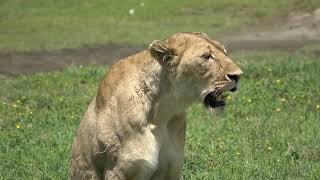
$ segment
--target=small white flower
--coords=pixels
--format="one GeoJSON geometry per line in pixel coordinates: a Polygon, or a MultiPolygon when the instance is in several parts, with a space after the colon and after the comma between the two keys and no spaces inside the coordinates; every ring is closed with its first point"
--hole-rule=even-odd
{"type": "Polygon", "coordinates": [[[135,11],[134,9],[130,9],[129,12],[130,15],[132,15],[136,12],[135,11]]]}

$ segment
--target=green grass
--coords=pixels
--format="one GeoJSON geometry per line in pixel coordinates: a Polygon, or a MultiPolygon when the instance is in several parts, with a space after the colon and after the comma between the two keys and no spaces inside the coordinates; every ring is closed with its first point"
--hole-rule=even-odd
{"type": "Polygon", "coordinates": [[[157,1],[151,0],[122,2],[118,0],[94,0],[90,1],[84,0],[27,0],[1,0],[0,5],[0,50],[4,51],[27,50],[49,50],[54,49],[78,47],[86,45],[101,44],[111,42],[137,44],[147,44],[156,39],[164,38],[174,33],[182,31],[200,31],[208,33],[214,37],[217,33],[221,33],[227,31],[236,31],[240,27],[271,18],[286,15],[291,11],[310,11],[320,6],[320,0],[272,0],[268,1],[250,0],[201,0],[203,1],[193,0],[186,1],[180,0],[173,1],[169,0],[157,1]],[[135,14],[129,15],[129,9],[135,9],[135,14]],[[144,7],[139,4],[144,2],[144,7]]]}
{"type": "MultiPolygon", "coordinates": [[[[183,172],[185,179],[320,179],[320,108],[316,108],[320,103],[320,63],[319,59],[313,59],[298,55],[278,54],[266,54],[237,55],[238,61],[245,74],[242,78],[240,91],[234,94],[230,94],[229,106],[226,113],[222,116],[212,117],[200,104],[196,104],[188,111],[188,122],[186,156],[183,172]]],[[[104,67],[70,67],[64,71],[11,78],[0,78],[0,179],[66,179],[68,176],[70,156],[70,147],[81,118],[99,83],[104,73],[104,67]]]]}

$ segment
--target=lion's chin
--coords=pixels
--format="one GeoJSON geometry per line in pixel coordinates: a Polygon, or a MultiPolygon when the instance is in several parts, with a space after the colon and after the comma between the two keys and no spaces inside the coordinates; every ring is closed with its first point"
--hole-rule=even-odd
{"type": "Polygon", "coordinates": [[[216,114],[214,115],[220,115],[224,113],[226,108],[226,106],[222,106],[215,108],[210,108],[209,106],[208,110],[211,114],[212,115],[216,114]]]}

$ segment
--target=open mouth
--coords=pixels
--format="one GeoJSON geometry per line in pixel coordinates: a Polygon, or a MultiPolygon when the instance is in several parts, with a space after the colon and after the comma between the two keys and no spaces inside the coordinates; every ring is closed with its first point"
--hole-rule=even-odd
{"type": "Polygon", "coordinates": [[[204,105],[208,108],[215,108],[222,107],[226,106],[226,100],[225,100],[227,96],[223,94],[223,92],[216,91],[212,91],[208,93],[207,94],[204,99],[203,101],[204,105]]]}
{"type": "Polygon", "coordinates": [[[231,84],[223,85],[225,86],[213,90],[209,90],[204,93],[202,97],[203,97],[203,102],[206,107],[211,109],[214,108],[224,108],[226,105],[226,99],[227,95],[225,93],[229,91],[233,92],[237,90],[237,88],[236,83],[229,83],[231,84]]]}
{"type": "Polygon", "coordinates": [[[228,97],[229,96],[225,93],[230,91],[233,92],[237,91],[238,87],[238,85],[236,81],[232,81],[232,83],[225,84],[219,87],[217,87],[213,89],[205,90],[202,95],[202,101],[205,106],[211,110],[215,108],[222,109],[226,106],[226,97],[228,97]]]}

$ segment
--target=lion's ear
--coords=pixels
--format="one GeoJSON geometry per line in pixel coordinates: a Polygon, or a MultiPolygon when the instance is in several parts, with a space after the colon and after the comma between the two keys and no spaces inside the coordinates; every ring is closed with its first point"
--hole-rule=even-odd
{"type": "Polygon", "coordinates": [[[156,40],[152,42],[149,47],[149,50],[153,58],[154,58],[162,65],[164,65],[168,63],[173,57],[173,53],[172,49],[170,49],[166,43],[159,40],[156,40]]]}

